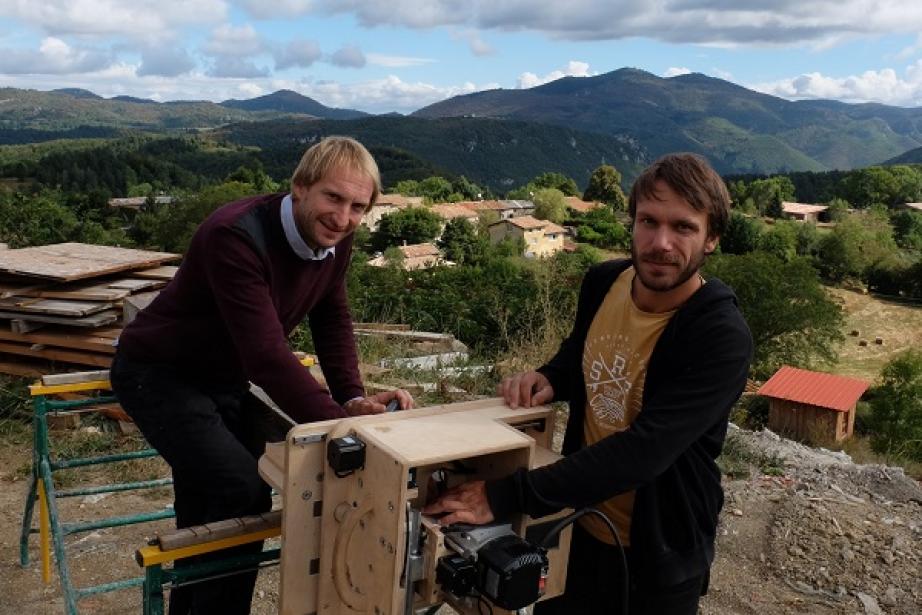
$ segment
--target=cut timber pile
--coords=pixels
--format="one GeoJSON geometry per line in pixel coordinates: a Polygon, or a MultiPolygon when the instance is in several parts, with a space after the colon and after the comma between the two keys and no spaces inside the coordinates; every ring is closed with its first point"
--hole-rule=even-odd
{"type": "Polygon", "coordinates": [[[108,368],[115,350],[113,343],[120,333],[126,315],[134,315],[139,304],[145,305],[175,274],[177,267],[164,265],[181,258],[175,254],[75,243],[51,245],[0,251],[0,373],[31,376],[72,365],[108,368]]]}

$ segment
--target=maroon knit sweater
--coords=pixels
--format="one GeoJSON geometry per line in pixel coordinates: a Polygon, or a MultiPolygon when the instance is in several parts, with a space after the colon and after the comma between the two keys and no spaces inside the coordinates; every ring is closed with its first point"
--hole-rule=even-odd
{"type": "Polygon", "coordinates": [[[201,386],[244,385],[247,379],[260,386],[295,421],[306,422],[346,416],[340,404],[363,394],[345,288],[345,275],[351,255],[352,236],[337,244],[335,256],[320,261],[304,260],[297,256],[286,239],[280,219],[280,206],[284,193],[247,198],[218,208],[197,230],[177,274],[155,300],[124,330],[119,339],[120,352],[132,360],[172,365],[201,386]],[[308,315],[314,343],[330,392],[322,388],[293,355],[287,343],[287,336],[308,315]]]}

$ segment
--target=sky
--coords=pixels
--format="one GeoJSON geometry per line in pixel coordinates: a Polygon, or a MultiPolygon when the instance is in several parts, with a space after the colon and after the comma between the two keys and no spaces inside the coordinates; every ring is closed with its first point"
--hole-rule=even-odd
{"type": "Polygon", "coordinates": [[[348,107],[374,113],[409,112],[451,96],[494,88],[529,88],[565,76],[586,77],[632,66],[666,78],[695,71],[788,99],[832,99],[853,103],[869,101],[907,107],[922,107],[922,0],[404,0],[0,0],[0,86],[44,90],[79,87],[106,97],[128,95],[160,101],[248,99],[290,88],[331,107],[348,107]]]}

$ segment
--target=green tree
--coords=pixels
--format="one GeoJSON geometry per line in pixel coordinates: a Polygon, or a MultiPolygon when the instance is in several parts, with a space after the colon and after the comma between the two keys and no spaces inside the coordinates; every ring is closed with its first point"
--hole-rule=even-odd
{"type": "Polygon", "coordinates": [[[816,252],[816,262],[818,270],[827,279],[833,282],[841,282],[849,278],[866,280],[869,269],[893,257],[896,250],[891,227],[887,218],[873,212],[864,212],[851,215],[841,222],[818,242],[816,252]]]}
{"type": "Polygon", "coordinates": [[[577,196],[579,193],[576,181],[559,172],[545,172],[532,180],[529,184],[538,189],[556,189],[563,193],[564,196],[577,196]]]}
{"type": "Polygon", "coordinates": [[[203,221],[216,209],[225,204],[256,193],[252,184],[236,182],[228,182],[206,188],[197,194],[181,198],[168,205],[139,212],[130,231],[131,236],[138,244],[164,251],[184,253],[198,225],[203,221]]]}
{"type": "Polygon", "coordinates": [[[834,198],[829,201],[828,205],[827,216],[830,222],[838,222],[844,219],[848,214],[850,206],[849,202],[841,198],[834,198]]]}
{"type": "Polygon", "coordinates": [[[802,224],[797,222],[782,220],[776,220],[766,233],[763,234],[759,241],[759,249],[773,254],[785,262],[792,260],[797,254],[797,233],[796,226],[802,224]]]}
{"type": "Polygon", "coordinates": [[[900,246],[904,248],[916,250],[922,250],[922,212],[907,210],[902,210],[892,215],[892,222],[896,243],[900,246]]]}
{"type": "Polygon", "coordinates": [[[744,254],[754,251],[758,246],[762,231],[762,224],[758,221],[737,211],[732,211],[726,230],[720,238],[720,248],[722,253],[735,254],[744,254]]]}
{"type": "Polygon", "coordinates": [[[481,261],[485,256],[488,244],[487,240],[479,236],[475,227],[471,222],[463,218],[455,218],[447,222],[437,243],[447,260],[460,264],[475,264],[481,261]]]}
{"type": "Polygon", "coordinates": [[[867,423],[872,447],[879,452],[922,461],[922,351],[911,350],[898,356],[889,362],[882,371],[880,383],[872,392],[871,408],[867,423]]]}
{"type": "Polygon", "coordinates": [[[776,176],[770,178],[755,180],[749,186],[749,197],[753,199],[756,208],[760,215],[768,215],[779,219],[782,215],[781,206],[782,201],[793,201],[795,197],[795,187],[789,178],[785,176],[776,176]]]}
{"type": "Polygon", "coordinates": [[[844,321],[840,305],[832,299],[820,283],[817,273],[805,258],[796,258],[787,263],[771,254],[757,251],[744,255],[721,254],[710,257],[704,269],[706,277],[718,277],[736,292],[741,309],[752,332],[755,348],[752,372],[755,377],[764,378],[770,376],[784,363],[805,368],[834,361],[843,336],[841,331],[844,321]]]}
{"type": "Polygon", "coordinates": [[[80,228],[80,222],[72,210],[62,205],[53,192],[44,192],[34,195],[26,195],[19,193],[0,195],[0,241],[8,243],[10,248],[17,248],[36,245],[43,245],[74,240],[80,228]]]}
{"type": "Polygon", "coordinates": [[[371,241],[372,250],[383,251],[392,246],[400,246],[405,242],[411,245],[430,241],[438,235],[441,227],[441,218],[429,209],[422,207],[409,207],[381,217],[377,231],[372,234],[371,241]]]}
{"type": "Polygon", "coordinates": [[[560,224],[566,219],[567,213],[567,208],[564,193],[555,188],[542,188],[537,191],[532,199],[535,206],[534,217],[560,224]]]}
{"type": "Polygon", "coordinates": [[[598,201],[608,204],[614,211],[622,211],[627,209],[627,201],[621,187],[621,175],[616,168],[610,165],[601,165],[595,169],[590,177],[589,183],[582,199],[588,201],[598,201]]]}

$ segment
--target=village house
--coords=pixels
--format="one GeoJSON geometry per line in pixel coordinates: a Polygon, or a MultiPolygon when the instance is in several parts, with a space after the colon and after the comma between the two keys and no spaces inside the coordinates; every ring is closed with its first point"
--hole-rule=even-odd
{"type": "Polygon", "coordinates": [[[857,402],[869,386],[868,382],[853,378],[783,366],[758,390],[758,394],[769,399],[769,429],[802,441],[820,444],[839,441],[849,438],[853,432],[857,402]]]}
{"type": "MultiPolygon", "coordinates": [[[[110,198],[107,205],[110,207],[133,209],[137,210],[147,203],[149,197],[139,196],[141,197],[110,198]]],[[[170,196],[155,196],[153,199],[153,204],[158,205],[170,205],[175,199],[170,196]]]]}
{"type": "Polygon", "coordinates": [[[599,207],[599,201],[585,201],[576,196],[565,196],[565,201],[567,208],[573,212],[583,214],[587,213],[599,207]]]}
{"type": "Polygon", "coordinates": [[[820,214],[828,210],[828,206],[808,204],[792,202],[782,202],[782,210],[785,216],[798,221],[818,223],[820,214]]]}
{"type": "MultiPolygon", "coordinates": [[[[439,250],[433,243],[424,243],[420,244],[406,245],[396,247],[403,256],[399,266],[405,270],[427,269],[442,264],[451,264],[447,261],[443,260],[439,250]]],[[[378,267],[382,267],[388,265],[388,258],[382,254],[368,261],[369,265],[378,267]]]]}
{"type": "Polygon", "coordinates": [[[492,211],[496,213],[501,220],[509,219],[515,217],[529,215],[533,214],[535,207],[533,201],[523,200],[487,200],[485,201],[463,201],[455,204],[463,206],[477,213],[492,211]]]}
{"type": "Polygon", "coordinates": [[[423,197],[410,197],[395,193],[393,194],[384,194],[380,195],[377,201],[365,214],[363,218],[363,223],[372,232],[376,231],[382,217],[386,215],[407,207],[418,207],[423,205],[423,197]]]}
{"type": "Polygon", "coordinates": [[[528,258],[549,256],[564,249],[565,229],[557,224],[544,220],[540,220],[530,216],[520,216],[496,222],[490,225],[489,230],[491,243],[495,244],[507,239],[522,239],[525,244],[524,256],[528,258]]]}

